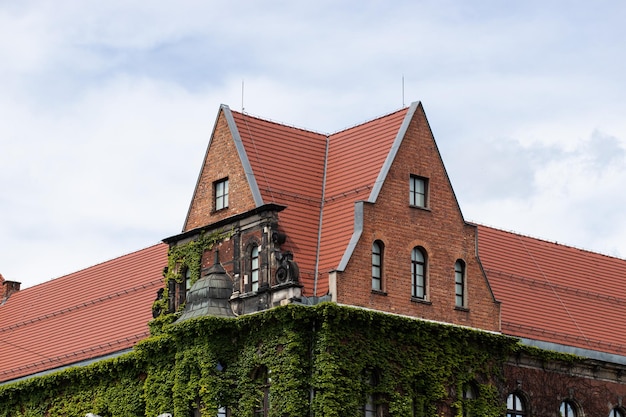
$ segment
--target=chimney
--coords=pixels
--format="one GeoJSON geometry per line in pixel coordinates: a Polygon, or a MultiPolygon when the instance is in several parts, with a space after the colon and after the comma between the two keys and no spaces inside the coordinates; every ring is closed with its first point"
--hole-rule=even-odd
{"type": "Polygon", "coordinates": [[[21,283],[16,281],[5,280],[0,273],[0,305],[5,303],[11,295],[19,291],[21,283]]]}

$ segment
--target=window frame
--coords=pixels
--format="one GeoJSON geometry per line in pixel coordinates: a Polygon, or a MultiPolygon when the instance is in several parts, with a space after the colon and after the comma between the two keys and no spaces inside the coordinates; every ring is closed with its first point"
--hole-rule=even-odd
{"type": "Polygon", "coordinates": [[[415,246],[411,252],[411,297],[416,300],[427,301],[428,299],[427,274],[427,255],[425,249],[420,246],[415,246]],[[416,255],[420,255],[421,259],[416,259],[416,255]],[[422,274],[418,273],[420,268],[422,274]]]}
{"type": "Polygon", "coordinates": [[[258,291],[259,287],[260,279],[260,252],[258,243],[253,243],[250,248],[249,253],[249,276],[250,278],[249,287],[252,292],[258,291]]]}
{"type": "Polygon", "coordinates": [[[455,285],[455,308],[467,309],[466,279],[466,263],[461,259],[457,259],[454,265],[455,285]]]}
{"type": "Polygon", "coordinates": [[[412,207],[422,208],[425,209],[429,207],[429,183],[428,178],[416,175],[410,174],[409,195],[409,205],[412,207]],[[421,185],[418,187],[416,186],[421,185]]]}
{"type": "Polygon", "coordinates": [[[372,269],[371,278],[371,290],[377,292],[384,292],[383,272],[384,258],[384,243],[380,240],[376,240],[372,243],[371,252],[371,265],[372,269]]]}
{"type": "Polygon", "coordinates": [[[526,402],[525,398],[518,392],[512,392],[507,396],[506,411],[506,417],[524,417],[528,415],[527,409],[526,402]]]}
{"type": "Polygon", "coordinates": [[[261,389],[262,393],[262,397],[260,399],[260,407],[253,408],[253,417],[265,417],[269,416],[270,405],[270,401],[271,371],[264,366],[260,366],[262,367],[256,369],[254,379],[259,385],[261,389]]]}
{"type": "Polygon", "coordinates": [[[562,401],[559,407],[559,412],[561,417],[578,417],[580,413],[579,412],[579,408],[576,403],[570,400],[565,400],[563,401],[562,401]]]}
{"type": "Polygon", "coordinates": [[[214,182],[213,187],[214,211],[218,211],[226,209],[229,207],[229,181],[228,177],[227,177],[214,182]]]}

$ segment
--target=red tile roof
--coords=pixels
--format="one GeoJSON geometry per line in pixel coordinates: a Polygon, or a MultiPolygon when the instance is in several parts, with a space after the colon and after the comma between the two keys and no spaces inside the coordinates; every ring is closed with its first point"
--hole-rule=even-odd
{"type": "Polygon", "coordinates": [[[162,271],[167,262],[167,244],[158,244],[153,246],[51,281],[14,293],[0,309],[0,382],[121,351],[131,347],[148,335],[148,322],[151,318],[151,305],[156,297],[156,291],[163,286],[162,271]]]}
{"type": "MultiPolygon", "coordinates": [[[[320,272],[325,275],[331,270],[336,269],[347,247],[354,230],[354,202],[361,200],[369,200],[370,194],[389,154],[409,109],[405,108],[395,112],[360,125],[331,135],[328,157],[328,170],[324,200],[323,224],[320,257],[320,272]]],[[[327,286],[323,289],[328,290],[327,286]]]]}
{"type": "Polygon", "coordinates": [[[326,151],[326,135],[280,124],[232,111],[235,122],[264,204],[275,203],[288,207],[279,214],[282,229],[288,238],[283,248],[293,252],[300,269],[300,280],[310,296],[314,285],[314,275],[319,224],[320,206],[322,197],[325,155],[326,151]]]}
{"type": "Polygon", "coordinates": [[[264,203],[275,203],[288,206],[280,215],[281,224],[289,238],[285,248],[294,252],[294,259],[298,262],[305,295],[312,295],[315,288],[319,296],[328,292],[328,271],[336,269],[346,249],[353,231],[355,201],[368,199],[407,112],[406,108],[390,114],[328,136],[315,132],[291,127],[233,111],[231,112],[264,203]],[[322,198],[323,210],[317,284],[315,279],[322,198]]]}
{"type": "Polygon", "coordinates": [[[478,226],[479,256],[496,297],[502,304],[502,332],[514,336],[621,355],[626,355],[626,334],[622,331],[626,317],[626,260],[611,257],[563,245],[483,226],[478,226]]]}

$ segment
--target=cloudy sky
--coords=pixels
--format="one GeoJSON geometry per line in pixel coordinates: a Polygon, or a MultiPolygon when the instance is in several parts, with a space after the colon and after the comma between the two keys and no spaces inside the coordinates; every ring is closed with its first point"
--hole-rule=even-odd
{"type": "Polygon", "coordinates": [[[626,254],[626,3],[619,1],[471,1],[459,0],[355,1],[319,0],[307,2],[281,1],[0,1],[0,274],[27,287],[154,244],[181,230],[219,104],[281,122],[330,133],[392,111],[415,101],[422,101],[466,219],[623,258],[626,254]]]}

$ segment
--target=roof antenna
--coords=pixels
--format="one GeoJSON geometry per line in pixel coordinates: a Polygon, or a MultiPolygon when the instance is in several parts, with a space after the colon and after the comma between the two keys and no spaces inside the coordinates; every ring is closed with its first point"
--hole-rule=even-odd
{"type": "Polygon", "coordinates": [[[404,74],[402,74],[402,108],[406,107],[405,106],[405,102],[404,89],[404,74]]]}
{"type": "Polygon", "coordinates": [[[242,78],[241,93],[241,112],[244,113],[244,81],[242,78]]]}

